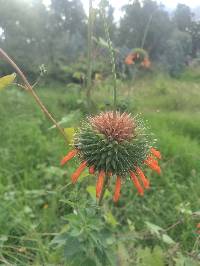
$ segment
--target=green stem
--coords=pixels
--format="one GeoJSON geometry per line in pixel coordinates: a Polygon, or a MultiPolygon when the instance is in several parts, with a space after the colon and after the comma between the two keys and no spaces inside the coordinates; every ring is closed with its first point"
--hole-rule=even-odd
{"type": "Polygon", "coordinates": [[[142,38],[141,48],[144,48],[144,46],[147,36],[148,32],[154,16],[158,10],[155,10],[150,16],[144,31],[143,40],[142,38]]]}
{"type": "Polygon", "coordinates": [[[113,82],[113,109],[114,113],[116,113],[117,105],[117,80],[116,69],[115,58],[114,51],[111,39],[110,40],[109,28],[106,19],[104,4],[104,0],[102,0],[100,4],[100,8],[102,15],[104,26],[105,34],[108,45],[108,47],[110,55],[111,64],[112,68],[113,82]]]}
{"type": "Polygon", "coordinates": [[[92,17],[92,0],[89,0],[89,9],[88,26],[88,46],[87,63],[87,88],[86,95],[89,106],[91,105],[91,95],[92,77],[92,32],[93,28],[92,17]]]}

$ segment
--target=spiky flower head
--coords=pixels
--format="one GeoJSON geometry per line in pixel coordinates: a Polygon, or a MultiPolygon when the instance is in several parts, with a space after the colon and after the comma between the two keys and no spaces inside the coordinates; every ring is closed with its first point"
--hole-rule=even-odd
{"type": "Polygon", "coordinates": [[[88,166],[90,174],[98,173],[98,177],[96,189],[97,198],[101,195],[102,189],[104,185],[104,179],[112,176],[116,176],[116,185],[114,197],[114,201],[117,201],[120,195],[121,179],[125,179],[129,175],[141,196],[144,192],[143,188],[147,188],[149,187],[149,182],[140,168],[145,164],[160,174],[160,168],[156,159],[154,158],[160,158],[160,153],[153,148],[152,149],[153,141],[151,136],[147,131],[142,120],[137,117],[132,117],[130,114],[110,111],[107,112],[103,112],[87,119],[76,133],[74,139],[74,150],[64,157],[61,164],[65,164],[68,160],[77,155],[81,161],[81,164],[72,176],[72,182],[75,183],[83,170],[88,166]],[[150,152],[154,157],[150,156],[150,152]],[[139,175],[140,180],[137,179],[139,175]],[[140,181],[142,182],[143,186],[141,185],[140,181]]]}
{"type": "Polygon", "coordinates": [[[130,53],[129,53],[125,59],[125,64],[130,65],[137,65],[147,68],[149,68],[151,63],[149,59],[148,52],[141,48],[136,48],[130,53]]]}

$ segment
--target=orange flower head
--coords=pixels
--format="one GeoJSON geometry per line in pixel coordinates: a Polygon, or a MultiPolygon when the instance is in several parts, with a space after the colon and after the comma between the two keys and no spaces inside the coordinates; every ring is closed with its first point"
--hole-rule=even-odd
{"type": "Polygon", "coordinates": [[[135,48],[132,52],[127,55],[124,62],[126,63],[124,64],[131,65],[135,64],[141,66],[145,68],[149,68],[151,64],[150,59],[149,61],[148,53],[143,49],[139,48],[135,48]]]}
{"type": "Polygon", "coordinates": [[[94,116],[89,117],[76,133],[74,139],[74,149],[65,156],[61,162],[62,166],[76,155],[81,161],[80,165],[71,176],[72,183],[76,183],[80,175],[87,166],[89,169],[89,173],[93,175],[97,173],[96,192],[96,197],[101,198],[102,193],[105,189],[105,187],[113,183],[109,180],[116,179],[113,201],[116,202],[120,199],[120,193],[123,180],[125,181],[127,176],[130,177],[139,195],[144,196],[144,191],[150,187],[150,182],[144,174],[144,167],[147,166],[153,170],[160,174],[161,170],[159,165],[157,159],[161,159],[161,155],[159,151],[152,147],[153,141],[151,137],[146,130],[145,125],[141,119],[137,117],[132,117],[131,114],[117,112],[107,111],[94,116]]]}

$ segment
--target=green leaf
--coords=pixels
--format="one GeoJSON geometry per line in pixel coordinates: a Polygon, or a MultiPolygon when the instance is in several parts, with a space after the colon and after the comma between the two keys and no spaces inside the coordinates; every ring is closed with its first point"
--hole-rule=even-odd
{"type": "Polygon", "coordinates": [[[164,260],[165,262],[164,254],[162,250],[159,246],[155,246],[155,247],[151,253],[151,249],[146,247],[145,249],[141,248],[138,249],[137,254],[137,266],[164,266],[165,264],[164,260]]]}
{"type": "Polygon", "coordinates": [[[178,253],[178,257],[174,259],[175,263],[175,266],[199,266],[199,262],[195,261],[191,258],[183,256],[181,253],[178,253]]]}
{"type": "Polygon", "coordinates": [[[0,91],[4,89],[9,85],[12,84],[16,76],[16,75],[14,72],[13,74],[7,75],[3,77],[0,78],[0,91]]]}
{"type": "Polygon", "coordinates": [[[163,230],[162,228],[156,225],[146,221],[145,223],[147,226],[147,227],[151,233],[155,235],[160,236],[160,232],[164,231],[163,230]]]}
{"type": "Polygon", "coordinates": [[[89,194],[94,201],[96,198],[96,190],[95,186],[87,186],[87,188],[86,189],[89,194]]]}
{"type": "Polygon", "coordinates": [[[68,237],[66,240],[64,250],[64,255],[66,258],[69,257],[73,256],[77,253],[81,253],[80,252],[82,249],[82,245],[81,247],[80,243],[77,238],[72,237],[68,237]]]}
{"type": "Polygon", "coordinates": [[[175,244],[175,242],[172,238],[165,234],[163,234],[162,237],[163,242],[170,245],[175,244]]]}
{"type": "Polygon", "coordinates": [[[105,213],[107,214],[104,216],[107,223],[113,226],[114,227],[116,227],[118,224],[117,220],[115,218],[111,212],[107,212],[109,213],[105,213]]]}
{"type": "Polygon", "coordinates": [[[64,131],[68,142],[70,145],[73,141],[74,133],[75,133],[75,129],[72,127],[68,128],[64,128],[64,131]]]}

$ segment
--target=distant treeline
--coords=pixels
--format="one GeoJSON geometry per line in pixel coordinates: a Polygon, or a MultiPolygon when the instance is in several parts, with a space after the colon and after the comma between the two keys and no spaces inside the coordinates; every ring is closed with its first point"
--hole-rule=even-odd
{"type": "MultiPolygon", "coordinates": [[[[75,70],[77,74],[84,73],[86,66],[85,66],[87,50],[87,17],[80,0],[52,0],[49,7],[45,6],[41,0],[33,0],[29,2],[24,0],[0,0],[0,46],[17,61],[28,75],[34,79],[40,74],[39,66],[44,64],[47,70],[47,76],[56,80],[66,82],[75,70]]],[[[116,54],[118,66],[122,67],[125,55],[130,52],[133,48],[141,47],[148,51],[151,60],[173,75],[177,75],[181,72],[185,65],[189,64],[194,58],[198,58],[198,52],[200,49],[200,23],[194,19],[194,15],[188,6],[182,4],[178,4],[172,15],[166,11],[165,7],[152,0],[144,0],[141,4],[141,1],[135,0],[123,7],[123,16],[119,21],[115,22],[113,13],[114,11],[113,7],[107,5],[106,14],[111,38],[116,49],[116,54]]],[[[102,44],[105,37],[102,18],[98,9],[93,9],[93,51],[94,65],[98,62],[102,60],[103,56],[99,56],[99,52],[102,52],[102,44]]],[[[1,62],[0,65],[0,74],[4,74],[10,71],[9,67],[1,62]]],[[[100,66],[96,65],[96,71],[100,68],[99,72],[103,71],[105,65],[103,62],[100,66]]]]}

